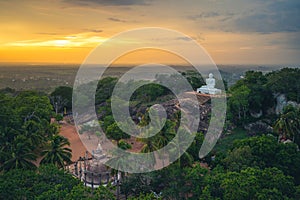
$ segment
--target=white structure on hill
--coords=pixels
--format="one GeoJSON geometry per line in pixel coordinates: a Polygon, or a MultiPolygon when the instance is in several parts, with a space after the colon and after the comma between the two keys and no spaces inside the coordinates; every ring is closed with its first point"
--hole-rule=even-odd
{"type": "Polygon", "coordinates": [[[212,73],[210,73],[209,76],[210,77],[206,79],[206,85],[202,86],[199,88],[197,88],[197,92],[199,93],[208,94],[221,94],[221,90],[216,88],[215,87],[215,79],[212,73]]]}

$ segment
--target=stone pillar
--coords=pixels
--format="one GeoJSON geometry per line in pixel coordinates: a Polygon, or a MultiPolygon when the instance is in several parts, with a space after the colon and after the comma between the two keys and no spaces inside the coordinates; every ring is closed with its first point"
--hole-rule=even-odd
{"type": "Polygon", "coordinates": [[[107,175],[107,180],[106,184],[110,183],[109,182],[109,173],[105,174],[107,175]]]}
{"type": "Polygon", "coordinates": [[[78,163],[79,162],[76,162],[74,163],[75,175],[78,176],[78,165],[77,167],[78,163]]]}
{"type": "Polygon", "coordinates": [[[91,183],[92,191],[94,191],[94,173],[92,171],[91,176],[91,183]]]}
{"type": "Polygon", "coordinates": [[[102,185],[102,175],[103,174],[99,173],[99,185],[102,185]]]}
{"type": "Polygon", "coordinates": [[[84,184],[86,187],[87,182],[86,184],[87,173],[88,172],[84,171],[84,184]]]}
{"type": "MultiPolygon", "coordinates": [[[[81,164],[81,161],[79,162],[79,179],[81,180],[82,177],[82,164],[81,164]]],[[[80,157],[81,158],[81,157],[80,157]]],[[[81,159],[80,160],[81,160],[81,159]]]]}

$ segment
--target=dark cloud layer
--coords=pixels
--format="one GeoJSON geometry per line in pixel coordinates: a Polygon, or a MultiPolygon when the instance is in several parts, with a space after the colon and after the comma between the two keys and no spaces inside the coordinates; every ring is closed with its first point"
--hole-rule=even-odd
{"type": "Polygon", "coordinates": [[[246,8],[239,10],[238,9],[233,12],[228,10],[213,10],[202,12],[198,14],[187,16],[191,20],[198,21],[211,19],[213,24],[211,25],[205,25],[209,28],[229,32],[255,32],[262,33],[285,32],[300,32],[300,0],[253,0],[257,6],[248,10],[246,8]]]}
{"type": "Polygon", "coordinates": [[[266,6],[263,12],[256,12],[255,10],[249,14],[236,19],[235,24],[237,28],[241,31],[251,31],[264,33],[279,32],[296,32],[300,31],[300,0],[288,0],[286,1],[273,1],[266,6]]]}

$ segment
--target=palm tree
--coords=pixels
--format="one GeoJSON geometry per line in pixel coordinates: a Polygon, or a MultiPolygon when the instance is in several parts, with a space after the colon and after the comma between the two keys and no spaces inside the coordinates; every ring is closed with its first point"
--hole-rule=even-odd
{"type": "Polygon", "coordinates": [[[189,142],[189,140],[193,137],[191,137],[190,133],[183,129],[178,129],[178,131],[176,137],[170,142],[171,148],[171,155],[173,158],[177,158],[178,156],[177,162],[180,167],[185,166],[192,164],[193,160],[193,156],[187,152],[187,148],[184,152],[183,150],[190,145],[189,142]],[[181,157],[180,155],[181,153],[181,157]]]}
{"type": "Polygon", "coordinates": [[[274,125],[274,130],[280,135],[278,136],[283,135],[285,138],[289,138],[293,140],[294,141],[295,140],[295,136],[300,133],[300,109],[298,109],[290,105],[289,105],[284,108],[283,112],[277,120],[274,125]]]}
{"type": "Polygon", "coordinates": [[[24,129],[24,135],[30,140],[34,147],[38,148],[39,147],[43,146],[46,140],[45,135],[43,132],[43,127],[40,122],[32,121],[34,120],[30,120],[25,122],[22,128],[24,129]]]}
{"type": "Polygon", "coordinates": [[[151,136],[153,137],[143,138],[139,138],[138,140],[144,143],[144,144],[141,150],[141,153],[144,153],[148,155],[147,160],[147,162],[145,162],[146,163],[148,162],[149,163],[156,163],[155,158],[153,154],[147,154],[153,152],[159,149],[159,147],[157,143],[157,140],[155,136],[151,136]]]}
{"type": "MultiPolygon", "coordinates": [[[[173,138],[176,135],[175,130],[176,123],[170,120],[167,120],[165,125],[161,131],[156,135],[156,139],[157,147],[160,149],[166,146],[173,138]]],[[[159,155],[162,160],[162,163],[164,167],[164,159],[166,158],[165,151],[165,150],[161,152],[161,155],[159,155]]]]}
{"type": "Polygon", "coordinates": [[[7,171],[11,169],[32,169],[36,167],[36,166],[31,162],[36,161],[37,156],[33,153],[33,151],[31,143],[25,136],[20,135],[15,138],[13,144],[8,152],[2,151],[1,152],[2,156],[6,158],[6,161],[2,164],[1,169],[7,171]]]}
{"type": "Polygon", "coordinates": [[[71,145],[70,144],[67,138],[64,137],[59,135],[54,135],[47,146],[46,146],[45,150],[42,151],[41,156],[43,156],[43,159],[41,160],[41,164],[46,164],[51,163],[61,168],[65,166],[66,163],[70,163],[72,154],[71,155],[72,150],[71,149],[66,147],[67,146],[71,145]]]}

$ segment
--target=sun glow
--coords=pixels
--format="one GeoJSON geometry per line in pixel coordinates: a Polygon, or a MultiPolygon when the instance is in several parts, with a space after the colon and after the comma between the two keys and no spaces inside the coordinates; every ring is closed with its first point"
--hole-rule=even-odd
{"type": "Polygon", "coordinates": [[[80,33],[75,35],[67,36],[63,36],[52,38],[47,38],[43,40],[28,40],[18,41],[10,43],[6,43],[5,46],[16,47],[47,47],[52,48],[50,47],[58,48],[62,48],[83,47],[95,47],[100,44],[104,42],[108,38],[87,34],[89,33],[80,33]]]}
{"type": "Polygon", "coordinates": [[[69,44],[71,42],[68,40],[56,40],[54,41],[55,45],[55,46],[59,47],[63,47],[69,44]]]}

